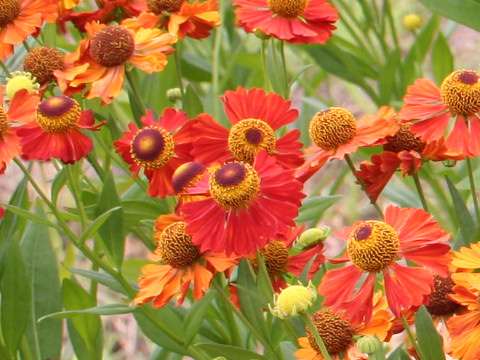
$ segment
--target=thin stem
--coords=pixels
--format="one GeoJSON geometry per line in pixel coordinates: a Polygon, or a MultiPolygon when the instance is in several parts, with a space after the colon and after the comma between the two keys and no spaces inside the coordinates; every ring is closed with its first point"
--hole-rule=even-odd
{"type": "MultiPolygon", "coordinates": [[[[128,81],[137,104],[140,108],[142,114],[146,114],[146,108],[141,95],[138,88],[132,73],[132,70],[127,70],[125,72],[127,80],[128,81]]],[[[138,120],[136,119],[136,121],[140,121],[138,120]]],[[[138,124],[136,125],[140,125],[142,124],[138,124]]]]}
{"type": "Polygon", "coordinates": [[[285,42],[282,40],[280,40],[280,51],[282,66],[283,75],[285,88],[284,90],[284,94],[283,94],[285,98],[288,98],[290,94],[290,89],[288,85],[287,76],[286,56],[285,55],[285,42]]]}
{"type": "MultiPolygon", "coordinates": [[[[354,165],[349,155],[347,154],[346,153],[345,158],[345,159],[347,163],[353,174],[357,180],[357,181],[360,185],[362,190],[366,193],[366,186],[363,180],[356,175],[356,170],[354,165]]],[[[383,218],[383,213],[376,202],[372,202],[370,198],[370,202],[374,207],[380,216],[383,218]]]]}
{"type": "Polygon", "coordinates": [[[176,73],[177,74],[179,87],[183,98],[185,94],[185,89],[183,83],[183,79],[181,70],[181,66],[180,62],[181,58],[181,52],[180,43],[173,44],[175,49],[174,54],[175,61],[176,73]]]}
{"type": "Polygon", "coordinates": [[[11,74],[11,73],[8,68],[3,61],[0,61],[0,66],[6,74],[8,76],[12,75],[11,74]]]}
{"type": "Polygon", "coordinates": [[[272,89],[271,84],[269,80],[267,68],[267,54],[268,40],[262,40],[261,52],[262,56],[262,65],[264,76],[264,80],[266,91],[271,91],[272,89]]]}
{"type": "Polygon", "coordinates": [[[74,179],[72,171],[72,166],[74,165],[66,165],[67,174],[67,178],[70,185],[70,190],[73,196],[74,200],[79,212],[81,223],[82,228],[82,232],[83,232],[87,225],[88,221],[87,215],[86,215],[81,198],[79,191],[79,185],[74,179]]]}
{"type": "Polygon", "coordinates": [[[470,186],[471,191],[474,204],[475,212],[477,217],[477,221],[480,221],[480,210],[478,202],[477,197],[476,189],[473,175],[473,171],[472,167],[471,160],[468,156],[466,160],[467,165],[468,175],[470,186]]]}
{"type": "Polygon", "coordinates": [[[424,210],[428,212],[429,212],[428,206],[424,194],[419,177],[417,172],[414,172],[413,177],[416,188],[422,204],[424,210]]]}
{"type": "Polygon", "coordinates": [[[317,329],[310,316],[310,315],[305,312],[302,312],[301,315],[302,318],[310,329],[321,352],[325,360],[331,360],[330,354],[329,354],[324,342],[321,337],[317,329]]]}
{"type": "Polygon", "coordinates": [[[27,51],[28,52],[32,51],[31,50],[31,48],[27,42],[28,41],[23,41],[23,44],[25,48],[27,51]]]}
{"type": "Polygon", "coordinates": [[[411,330],[407,320],[403,314],[401,317],[401,321],[403,326],[407,333],[408,337],[410,341],[414,347],[415,350],[421,359],[425,359],[419,346],[418,345],[417,341],[415,339],[414,335],[411,330]]]}
{"type": "MultiPolygon", "coordinates": [[[[223,34],[223,22],[221,22],[221,25],[215,30],[214,45],[212,57],[212,88],[213,110],[214,118],[217,119],[220,117],[220,105],[219,101],[220,93],[220,69],[221,71],[220,62],[220,55],[222,46],[223,34]]],[[[220,16],[223,18],[223,14],[224,8],[222,0],[218,2],[220,16]]]]}

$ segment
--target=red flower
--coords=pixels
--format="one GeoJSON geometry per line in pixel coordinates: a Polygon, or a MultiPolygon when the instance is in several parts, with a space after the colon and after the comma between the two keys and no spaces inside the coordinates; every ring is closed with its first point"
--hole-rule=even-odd
{"type": "Polygon", "coordinates": [[[426,79],[417,79],[414,84],[407,88],[407,93],[403,99],[406,104],[398,114],[403,121],[414,123],[410,129],[425,141],[437,140],[446,135],[445,143],[448,149],[466,156],[473,157],[480,155],[480,74],[471,70],[458,70],[447,76],[443,81],[440,88],[436,87],[434,83],[426,79]],[[449,126],[452,118],[454,123],[449,126]]]}
{"type": "Polygon", "coordinates": [[[386,208],[384,221],[358,221],[353,227],[345,229],[338,237],[347,241],[347,255],[330,262],[338,263],[350,261],[353,263],[345,267],[328,271],[323,278],[319,288],[319,293],[326,296],[324,304],[339,309],[344,309],[357,321],[368,321],[372,312],[372,299],[377,272],[383,273],[385,293],[390,307],[395,315],[399,315],[401,311],[420,306],[426,302],[433,288],[433,272],[446,278],[450,259],[447,255],[450,248],[446,243],[450,237],[433,219],[431,215],[421,209],[401,208],[392,205],[386,208]],[[423,267],[408,267],[397,263],[400,259],[405,259],[423,267]],[[366,273],[367,277],[362,281],[362,277],[366,273]],[[355,289],[360,281],[360,287],[355,289]]]}
{"type": "Polygon", "coordinates": [[[253,165],[238,161],[232,161],[212,167],[208,175],[202,178],[195,186],[187,190],[192,193],[202,193],[208,195],[206,199],[182,204],[179,209],[188,225],[187,230],[193,234],[193,243],[199,246],[201,251],[208,250],[230,254],[244,255],[253,253],[266,245],[268,241],[279,234],[287,231],[289,226],[295,225],[293,220],[298,214],[298,209],[301,204],[301,200],[305,195],[301,193],[302,184],[294,179],[292,172],[284,169],[275,163],[275,159],[263,151],[256,155],[253,165]]]}
{"type": "Polygon", "coordinates": [[[82,111],[79,105],[74,99],[63,96],[55,96],[45,100],[38,106],[34,120],[18,128],[17,133],[20,138],[23,154],[28,159],[47,160],[51,158],[56,158],[60,159],[65,163],[73,163],[86,156],[93,147],[93,143],[91,139],[78,130],[83,129],[97,131],[105,122],[93,126],[94,120],[91,110],[82,111]]]}
{"type": "Polygon", "coordinates": [[[237,7],[235,11],[239,25],[243,27],[247,32],[252,32],[260,30],[267,34],[288,42],[297,44],[306,43],[325,43],[331,36],[332,31],[337,28],[332,24],[338,20],[337,10],[330,4],[324,0],[233,0],[233,5],[237,7]]]}
{"type": "Polygon", "coordinates": [[[247,90],[239,86],[236,91],[227,91],[222,98],[227,116],[233,126],[228,129],[219,124],[209,115],[203,114],[198,117],[198,123],[195,127],[196,133],[192,154],[196,160],[207,165],[216,161],[220,162],[235,159],[251,163],[258,151],[265,150],[276,158],[278,163],[287,168],[295,168],[303,163],[301,147],[302,143],[296,141],[300,135],[300,130],[292,130],[280,137],[276,136],[275,131],[297,119],[298,111],[291,108],[291,102],[283,99],[280,95],[273,93],[265,93],[263,89],[256,88],[247,90]]]}
{"type": "Polygon", "coordinates": [[[129,170],[133,172],[132,176],[136,177],[142,168],[149,181],[148,194],[152,197],[158,196],[163,197],[174,193],[172,178],[174,171],[181,165],[191,160],[190,152],[191,148],[191,138],[190,123],[187,123],[187,115],[181,111],[170,108],[166,108],[156,122],[151,109],[140,119],[145,126],[139,130],[133,122],[128,125],[129,130],[124,132],[124,137],[114,142],[116,152],[120,153],[124,161],[130,164],[129,170]]]}

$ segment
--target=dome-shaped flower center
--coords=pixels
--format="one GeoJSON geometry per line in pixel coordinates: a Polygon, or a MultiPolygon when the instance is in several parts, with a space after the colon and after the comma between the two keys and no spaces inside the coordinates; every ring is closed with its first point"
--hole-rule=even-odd
{"type": "MultiPolygon", "coordinates": [[[[354,330],[348,321],[342,319],[340,315],[334,313],[328,308],[323,308],[313,314],[312,319],[313,322],[322,339],[329,354],[334,355],[346,351],[352,343],[352,338],[354,334],[354,330]]],[[[313,334],[308,327],[306,333],[310,344],[318,353],[322,353],[316,342],[313,334]]]]}
{"type": "Polygon", "coordinates": [[[81,114],[81,109],[78,103],[74,99],[63,96],[55,96],[47,99],[42,102],[37,109],[36,114],[36,121],[42,129],[43,131],[53,133],[59,133],[70,130],[80,118],[81,114]]]}
{"type": "Polygon", "coordinates": [[[3,107],[1,105],[0,107],[0,139],[2,139],[8,127],[8,119],[7,114],[3,107]]]}
{"type": "Polygon", "coordinates": [[[353,115],[346,109],[339,107],[332,107],[324,111],[316,113],[313,117],[309,125],[309,134],[312,140],[316,145],[325,150],[333,150],[342,145],[346,144],[353,139],[356,133],[356,121],[353,115]]]}
{"type": "Polygon", "coordinates": [[[7,77],[7,83],[5,87],[6,93],[11,100],[17,92],[23,89],[27,90],[30,93],[37,93],[40,86],[36,81],[32,74],[28,72],[23,72],[17,71],[11,73],[9,77],[7,77]]]}
{"type": "Polygon", "coordinates": [[[268,0],[269,6],[273,13],[281,16],[287,18],[293,18],[302,15],[307,5],[309,0],[268,0]]]}
{"type": "Polygon", "coordinates": [[[262,255],[263,254],[266,267],[269,274],[276,274],[285,269],[288,262],[288,250],[284,243],[276,240],[273,240],[267,244],[261,251],[262,255]]]}
{"type": "Polygon", "coordinates": [[[269,153],[273,152],[275,148],[275,133],[269,124],[262,120],[250,118],[248,119],[244,119],[232,126],[229,133],[228,144],[230,150],[237,159],[250,163],[253,162],[254,157],[258,151],[265,150],[269,153]]]}
{"type": "Polygon", "coordinates": [[[398,235],[394,228],[388,224],[382,221],[373,221],[363,221],[354,228],[349,236],[347,244],[347,252],[350,259],[354,264],[363,270],[370,272],[376,272],[381,270],[395,259],[399,245],[398,235]]]}
{"type": "Polygon", "coordinates": [[[204,165],[197,162],[189,162],[181,165],[176,169],[172,177],[172,183],[175,193],[178,193],[184,191],[200,179],[206,169],[204,165]]]}
{"type": "Polygon", "coordinates": [[[151,170],[156,169],[166,164],[174,155],[174,141],[172,135],[162,127],[150,126],[139,130],[134,137],[131,143],[131,154],[137,164],[146,169],[151,170]]]}
{"type": "Polygon", "coordinates": [[[90,54],[96,62],[106,67],[116,66],[122,64],[132,55],[135,45],[133,35],[126,28],[119,25],[111,25],[105,27],[93,35],[90,44],[90,54]]]}
{"type": "Polygon", "coordinates": [[[55,78],[53,74],[53,70],[63,70],[64,66],[63,57],[61,52],[54,48],[46,46],[41,46],[33,49],[27,54],[24,60],[24,70],[30,73],[37,78],[38,83],[43,84],[55,78]]]}
{"type": "Polygon", "coordinates": [[[450,277],[443,278],[435,274],[434,277],[434,289],[432,293],[429,297],[429,303],[426,307],[430,314],[435,315],[447,315],[453,313],[459,306],[459,304],[450,299],[449,295],[453,293],[452,289],[455,284],[450,277]]]}
{"type": "Polygon", "coordinates": [[[164,11],[169,12],[175,12],[179,10],[184,1],[184,0],[146,0],[148,11],[152,12],[157,15],[160,14],[164,11]]]}
{"type": "Polygon", "coordinates": [[[211,195],[215,201],[227,208],[234,208],[246,205],[255,197],[260,187],[260,183],[258,175],[254,168],[249,164],[238,162],[230,162],[223,165],[214,172],[210,178],[209,187],[211,195]]]}
{"type": "Polygon", "coordinates": [[[397,153],[404,150],[408,151],[413,150],[420,153],[424,150],[426,144],[422,140],[409,130],[411,125],[404,123],[400,125],[400,129],[392,136],[387,136],[386,138],[387,142],[384,146],[384,150],[393,152],[397,153]]]}
{"type": "Polygon", "coordinates": [[[0,28],[2,28],[12,23],[15,18],[20,14],[20,5],[18,0],[3,0],[1,1],[0,2],[0,28]]]}
{"type": "Polygon", "coordinates": [[[180,268],[191,265],[199,258],[200,254],[197,246],[192,243],[192,240],[190,235],[186,233],[186,223],[181,221],[170,224],[160,234],[156,233],[157,243],[157,250],[163,261],[167,264],[173,267],[180,268]]]}
{"type": "Polygon", "coordinates": [[[440,88],[442,102],[446,104],[453,113],[463,115],[471,115],[479,111],[480,111],[480,74],[472,70],[458,70],[448,75],[443,81],[440,88]]]}
{"type": "Polygon", "coordinates": [[[278,296],[275,302],[275,311],[276,315],[282,318],[292,316],[297,316],[299,313],[304,312],[313,305],[313,303],[316,299],[317,293],[313,287],[308,286],[308,287],[300,285],[291,285],[282,290],[278,296]]]}

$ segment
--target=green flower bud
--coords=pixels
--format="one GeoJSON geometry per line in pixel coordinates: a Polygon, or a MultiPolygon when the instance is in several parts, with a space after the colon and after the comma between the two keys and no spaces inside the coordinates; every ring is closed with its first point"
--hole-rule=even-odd
{"type": "Polygon", "coordinates": [[[310,228],[303,232],[296,242],[295,245],[296,248],[302,251],[307,249],[323,241],[333,233],[330,227],[324,225],[319,228],[310,228]]]}
{"type": "Polygon", "coordinates": [[[167,97],[170,102],[174,103],[182,99],[182,94],[180,89],[178,88],[170,88],[172,89],[168,89],[166,93],[167,97]]]}
{"type": "Polygon", "coordinates": [[[317,297],[317,292],[311,281],[308,286],[298,285],[291,285],[281,291],[280,294],[274,294],[274,306],[273,308],[269,305],[270,312],[274,315],[282,319],[289,317],[296,317],[300,313],[304,312],[312,306],[317,297]]]}
{"type": "Polygon", "coordinates": [[[375,352],[380,348],[381,344],[380,340],[376,338],[368,336],[364,336],[360,338],[359,338],[356,344],[359,350],[363,353],[367,354],[371,354],[375,352]]]}

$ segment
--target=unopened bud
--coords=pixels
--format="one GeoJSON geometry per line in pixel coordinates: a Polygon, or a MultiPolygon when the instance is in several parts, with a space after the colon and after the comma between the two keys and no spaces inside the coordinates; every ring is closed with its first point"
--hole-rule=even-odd
{"type": "Polygon", "coordinates": [[[40,86],[36,81],[36,79],[31,73],[25,72],[16,71],[11,73],[7,80],[6,89],[6,93],[9,98],[13,98],[16,92],[20,90],[25,89],[30,93],[37,93],[40,86]]]}
{"type": "Polygon", "coordinates": [[[418,14],[414,13],[410,13],[410,14],[405,15],[402,20],[402,23],[405,29],[412,31],[420,28],[422,24],[422,19],[418,14]]]}
{"type": "Polygon", "coordinates": [[[452,159],[445,159],[447,160],[443,160],[442,163],[445,167],[454,167],[456,165],[457,161],[452,159]]]}
{"type": "Polygon", "coordinates": [[[376,352],[380,347],[381,346],[381,342],[376,338],[369,336],[363,336],[355,343],[360,351],[361,352],[367,354],[371,354],[376,352]]]}
{"type": "Polygon", "coordinates": [[[266,34],[266,33],[259,29],[256,29],[253,33],[255,36],[262,40],[266,40],[272,37],[271,36],[271,35],[266,34]]]}
{"type": "Polygon", "coordinates": [[[274,306],[273,308],[269,305],[270,312],[274,315],[282,319],[289,317],[295,317],[299,314],[309,309],[315,301],[317,297],[317,292],[311,281],[308,286],[298,285],[291,285],[281,291],[280,294],[274,294],[274,306]]]}
{"type": "Polygon", "coordinates": [[[322,227],[316,228],[312,228],[308,229],[302,233],[296,242],[295,245],[296,248],[302,251],[315,245],[323,241],[332,234],[331,228],[325,225],[320,226],[322,227]]]}
{"type": "Polygon", "coordinates": [[[169,101],[173,103],[174,103],[182,99],[182,93],[180,89],[178,88],[172,88],[167,90],[166,95],[169,101]]]}

